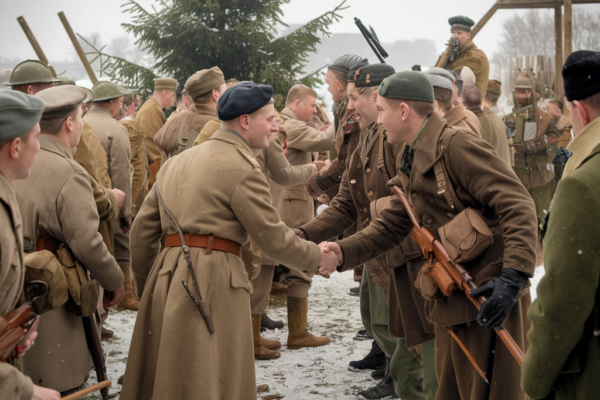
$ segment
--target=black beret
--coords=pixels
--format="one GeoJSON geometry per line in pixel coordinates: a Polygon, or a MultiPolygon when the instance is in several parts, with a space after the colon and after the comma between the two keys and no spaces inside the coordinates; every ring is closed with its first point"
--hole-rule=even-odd
{"type": "Polygon", "coordinates": [[[368,59],[365,58],[353,65],[349,68],[347,78],[347,82],[355,82],[355,77],[359,69],[369,65],[368,59]]]}
{"type": "Polygon", "coordinates": [[[580,100],[585,99],[595,94],[600,92],[600,52],[583,50],[579,50],[569,55],[562,69],[562,75],[564,83],[564,88],[565,96],[568,101],[580,100]]]}
{"type": "Polygon", "coordinates": [[[396,73],[395,69],[388,64],[382,63],[374,64],[363,67],[358,70],[358,73],[355,77],[355,87],[366,87],[379,86],[384,79],[396,73]]]}
{"type": "Polygon", "coordinates": [[[227,89],[219,99],[217,109],[219,119],[223,121],[228,121],[243,115],[252,113],[256,111],[269,103],[273,96],[274,91],[271,86],[245,81],[237,84],[227,89]]]}
{"type": "Polygon", "coordinates": [[[343,72],[348,73],[350,68],[355,64],[361,61],[362,57],[356,55],[346,54],[339,57],[334,60],[328,67],[329,69],[338,70],[343,72]]]}

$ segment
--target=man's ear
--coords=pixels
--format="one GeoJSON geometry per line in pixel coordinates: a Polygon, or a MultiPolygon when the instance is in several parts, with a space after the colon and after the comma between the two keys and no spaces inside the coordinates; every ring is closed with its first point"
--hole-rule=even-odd
{"type": "Polygon", "coordinates": [[[378,93],[377,90],[374,90],[372,93],[372,99],[375,104],[376,102],[378,97],[378,93]]]}
{"type": "Polygon", "coordinates": [[[68,129],[67,130],[69,133],[73,131],[74,130],[73,123],[73,118],[70,116],[68,116],[64,122],[63,125],[64,126],[68,129]]]}
{"type": "Polygon", "coordinates": [[[335,81],[335,85],[338,92],[340,92],[344,91],[345,88],[344,87],[339,81],[339,80],[336,79],[335,81]]]}
{"type": "Polygon", "coordinates": [[[19,157],[20,149],[20,145],[22,142],[22,138],[20,137],[16,137],[18,138],[13,139],[9,145],[8,144],[9,150],[9,154],[12,159],[18,159],[19,157]]]}
{"type": "Polygon", "coordinates": [[[250,116],[247,114],[240,116],[240,124],[243,129],[249,129],[249,126],[250,116]]]}
{"type": "Polygon", "coordinates": [[[581,121],[582,122],[584,126],[586,126],[591,122],[590,119],[590,114],[587,108],[580,101],[574,100],[575,101],[571,102],[573,111],[579,114],[581,121]]]}

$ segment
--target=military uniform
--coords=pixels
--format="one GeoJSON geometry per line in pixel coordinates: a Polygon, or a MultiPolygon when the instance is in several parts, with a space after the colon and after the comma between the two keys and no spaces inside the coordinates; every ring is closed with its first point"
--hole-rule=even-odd
{"type": "Polygon", "coordinates": [[[469,130],[475,133],[476,135],[481,136],[481,131],[482,129],[481,124],[478,119],[472,111],[466,110],[462,104],[455,106],[448,112],[444,116],[444,117],[450,126],[459,129],[464,129],[469,130]]]}
{"type": "MultiPolygon", "coordinates": [[[[208,256],[202,248],[190,248],[192,262],[202,295],[208,300],[216,334],[211,335],[197,309],[181,284],[182,279],[190,284],[189,271],[182,263],[182,247],[168,247],[159,252],[159,240],[162,234],[176,234],[176,228],[159,205],[155,191],[151,191],[138,215],[132,231],[132,261],[138,290],[144,293],[132,340],[121,398],[125,400],[156,398],[236,399],[256,399],[256,393],[249,299],[252,288],[241,259],[234,254],[215,250],[208,256]]],[[[270,201],[269,186],[251,149],[243,138],[228,130],[218,130],[207,143],[195,147],[168,161],[159,172],[157,183],[165,202],[185,233],[206,235],[211,234],[243,245],[251,237],[264,253],[289,267],[315,273],[320,260],[320,251],[316,245],[299,240],[280,220],[270,201]],[[204,213],[188,213],[202,203],[204,213]]]]}
{"type": "Polygon", "coordinates": [[[145,136],[142,128],[133,118],[125,118],[119,121],[127,130],[131,149],[131,166],[132,170],[131,197],[131,211],[132,217],[135,217],[148,192],[148,181],[149,177],[148,164],[145,136]]]}
{"type": "Polygon", "coordinates": [[[495,149],[499,157],[505,161],[509,165],[511,165],[511,159],[509,151],[508,140],[506,134],[506,127],[500,118],[488,108],[486,107],[475,112],[475,113],[481,124],[481,137],[485,140],[495,149]]]}
{"type": "Polygon", "coordinates": [[[162,157],[161,153],[154,142],[154,137],[166,122],[166,116],[156,99],[151,97],[139,109],[136,115],[135,120],[142,128],[145,136],[149,165],[162,157]]]}

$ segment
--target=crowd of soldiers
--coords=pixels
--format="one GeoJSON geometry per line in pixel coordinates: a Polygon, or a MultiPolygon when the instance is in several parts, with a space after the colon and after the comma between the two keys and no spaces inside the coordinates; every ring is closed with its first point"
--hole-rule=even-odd
{"type": "Polygon", "coordinates": [[[99,81],[90,91],[65,78],[57,78],[43,62],[28,59],[13,68],[7,90],[0,90],[0,316],[0,353],[8,359],[0,364],[0,399],[57,399],[85,388],[94,361],[93,338],[113,335],[101,325],[113,305],[138,311],[120,399],[256,399],[255,361],[280,358],[281,342],[261,337],[261,326],[284,326],[265,317],[275,273],[282,265],[287,294],[288,349],[324,346],[331,341],[307,331],[308,295],[315,275],[355,270],[364,331],[356,333],[358,339],[374,339],[369,355],[348,365],[351,371],[372,370],[379,383],[358,393],[362,399],[589,399],[598,397],[600,362],[599,321],[600,161],[600,52],[576,51],[568,57],[562,70],[565,97],[540,104],[540,90],[528,72],[516,76],[512,112],[505,116],[497,104],[503,86],[490,78],[487,56],[471,42],[472,20],[460,15],[449,19],[452,34],[459,43],[459,57],[450,64],[421,71],[396,71],[393,66],[346,53],[327,66],[326,82],[335,103],[334,122],[330,123],[313,90],[299,83],[290,89],[282,112],[275,111],[272,86],[226,79],[218,67],[195,72],[186,82],[176,105],[177,80],[157,77],[153,95],[142,104],[139,96],[109,81],[99,81]],[[450,264],[462,267],[469,286],[444,285],[439,273],[440,261],[426,251],[434,242],[442,244],[450,264]],[[27,303],[37,315],[8,350],[10,312],[27,303]],[[546,270],[532,305],[529,280],[543,260],[546,270]],[[430,232],[430,242],[423,238],[421,228],[430,232]],[[168,118],[164,110],[177,106],[168,118]],[[321,156],[331,151],[332,161],[321,156]]]}

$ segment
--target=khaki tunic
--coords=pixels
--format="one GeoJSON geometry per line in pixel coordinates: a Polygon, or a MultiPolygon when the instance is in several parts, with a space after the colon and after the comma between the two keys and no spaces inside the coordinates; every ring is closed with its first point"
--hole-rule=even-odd
{"type": "MultiPolygon", "coordinates": [[[[21,218],[16,196],[10,183],[0,171],[0,224],[1,228],[0,233],[0,315],[4,316],[15,309],[21,297],[24,283],[25,271],[23,260],[23,242],[21,218]]],[[[33,394],[33,385],[31,380],[7,362],[0,362],[0,399],[30,400],[33,394]]]]}
{"type": "Polygon", "coordinates": [[[142,127],[134,120],[130,118],[125,118],[119,122],[127,129],[131,148],[132,183],[131,184],[132,216],[135,216],[148,192],[148,186],[149,176],[148,163],[145,138],[142,127]]]}
{"type": "Polygon", "coordinates": [[[479,88],[481,92],[482,99],[485,98],[489,76],[489,62],[486,55],[482,50],[477,48],[471,40],[470,40],[465,43],[462,49],[460,49],[460,57],[455,61],[451,67],[451,69],[460,74],[463,67],[469,67],[473,72],[475,74],[476,80],[475,86],[479,88]]]}
{"type": "MultiPolygon", "coordinates": [[[[105,290],[115,290],[123,284],[123,275],[115,260],[110,254],[97,230],[99,219],[88,173],[73,160],[70,149],[48,135],[40,135],[39,140],[41,148],[35,159],[28,178],[14,182],[14,186],[21,209],[23,220],[23,237],[35,241],[38,229],[44,229],[48,234],[67,245],[76,257],[105,290]]],[[[41,316],[36,345],[24,356],[24,372],[31,377],[34,383],[60,391],[68,390],[79,386],[85,382],[90,370],[91,362],[84,331],[82,319],[67,311],[65,306],[41,316]]]]}
{"type": "MultiPolygon", "coordinates": [[[[122,400],[175,399],[217,400],[256,399],[256,393],[249,295],[252,288],[242,260],[229,252],[214,251],[208,256],[202,248],[190,248],[192,262],[202,295],[208,301],[216,333],[210,334],[198,310],[181,284],[182,279],[191,285],[188,269],[184,261],[181,247],[164,248],[159,252],[161,234],[176,234],[176,228],[159,204],[154,189],[149,194],[132,228],[132,268],[142,299],[132,339],[121,397],[122,400]]],[[[157,183],[165,202],[185,233],[196,234],[210,234],[244,244],[251,238],[266,254],[291,268],[315,272],[320,262],[320,251],[317,245],[299,239],[280,219],[276,209],[272,207],[268,183],[245,140],[233,132],[219,129],[208,142],[195,147],[168,161],[159,171],[157,183]],[[189,212],[197,209],[200,203],[203,212],[189,212]]]]}
{"type": "Polygon", "coordinates": [[[463,104],[459,104],[461,105],[456,106],[451,110],[444,115],[444,119],[447,121],[450,126],[457,129],[461,129],[468,130],[474,133],[479,136],[481,136],[481,125],[478,119],[473,112],[465,109],[463,104]]]}
{"type": "Polygon", "coordinates": [[[157,100],[151,97],[146,101],[138,111],[134,120],[142,127],[145,137],[149,163],[152,163],[161,157],[161,153],[153,141],[156,134],[166,122],[166,117],[164,112],[158,103],[157,100]]]}
{"type": "Polygon", "coordinates": [[[217,111],[210,106],[193,104],[187,110],[180,112],[175,118],[170,118],[158,132],[154,138],[154,144],[167,155],[162,158],[163,163],[169,158],[186,150],[191,148],[198,135],[207,122],[218,119],[217,111]]]}
{"type": "Polygon", "coordinates": [[[475,114],[479,120],[482,128],[481,133],[482,138],[488,142],[496,151],[499,157],[505,161],[509,165],[511,165],[510,151],[506,134],[506,126],[498,116],[487,107],[486,107],[475,112],[475,114]]]}

